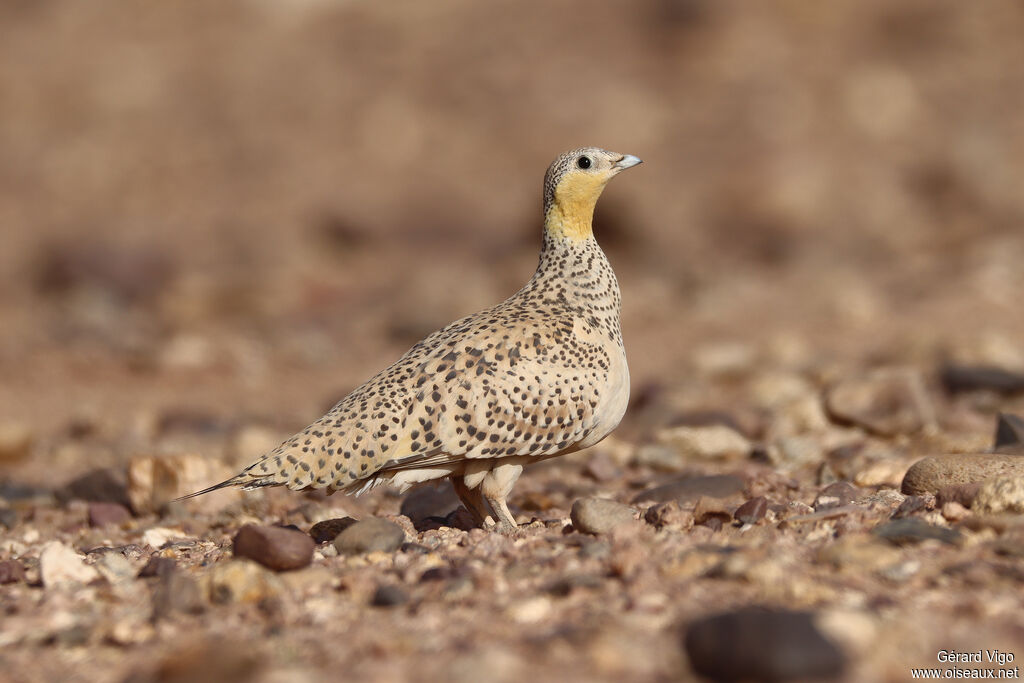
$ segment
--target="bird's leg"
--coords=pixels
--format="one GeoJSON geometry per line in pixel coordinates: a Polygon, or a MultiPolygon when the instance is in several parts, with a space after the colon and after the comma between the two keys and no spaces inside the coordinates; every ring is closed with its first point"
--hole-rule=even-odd
{"type": "Polygon", "coordinates": [[[484,500],[479,485],[475,488],[472,488],[466,484],[463,477],[455,476],[450,478],[454,489],[460,500],[466,508],[475,519],[477,523],[483,527],[493,525],[494,521],[487,504],[484,500]]]}
{"type": "Polygon", "coordinates": [[[487,474],[480,486],[483,497],[493,510],[503,531],[511,531],[517,527],[517,523],[508,509],[506,500],[523,469],[523,465],[513,462],[506,462],[495,467],[487,474]]]}

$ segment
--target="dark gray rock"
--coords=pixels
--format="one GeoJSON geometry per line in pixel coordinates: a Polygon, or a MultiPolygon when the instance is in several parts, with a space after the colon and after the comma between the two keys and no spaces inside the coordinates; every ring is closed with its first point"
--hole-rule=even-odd
{"type": "Polygon", "coordinates": [[[409,601],[409,596],[407,592],[398,586],[392,585],[383,585],[378,587],[371,600],[371,605],[377,607],[394,607],[402,605],[409,601]]]}
{"type": "Polygon", "coordinates": [[[771,609],[745,608],[737,611],[715,615],[693,622],[686,631],[684,642],[691,666],[697,673],[717,681],[787,681],[797,679],[829,679],[839,677],[844,672],[845,658],[840,649],[822,635],[815,625],[811,613],[771,609]]]}
{"type": "Polygon", "coordinates": [[[310,529],[309,534],[316,544],[324,543],[333,541],[341,532],[358,521],[351,517],[345,517],[321,521],[313,525],[310,529]]]}
{"type": "Polygon", "coordinates": [[[738,521],[744,524],[755,524],[765,517],[768,507],[767,499],[763,496],[758,496],[748,500],[735,511],[734,518],[738,521]]]}
{"type": "Polygon", "coordinates": [[[1020,455],[1024,455],[1024,418],[1013,414],[999,414],[994,441],[994,452],[1020,455]]]}

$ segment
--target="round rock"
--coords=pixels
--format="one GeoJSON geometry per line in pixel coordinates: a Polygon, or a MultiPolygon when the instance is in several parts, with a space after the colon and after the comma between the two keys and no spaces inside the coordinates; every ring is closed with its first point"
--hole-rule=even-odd
{"type": "Polygon", "coordinates": [[[946,486],[975,483],[996,476],[1024,476],[1024,457],[1012,455],[980,454],[959,454],[951,455],[926,457],[910,467],[903,479],[901,489],[903,493],[913,495],[929,493],[934,494],[946,486]]]}
{"type": "Polygon", "coordinates": [[[607,533],[619,525],[631,522],[636,519],[635,510],[630,506],[610,500],[592,497],[579,499],[573,503],[570,515],[573,526],[579,531],[586,533],[597,534],[607,533]]]}
{"type": "Polygon", "coordinates": [[[340,554],[357,554],[373,552],[393,552],[399,549],[405,541],[405,531],[397,525],[384,519],[370,517],[353,524],[340,533],[334,540],[334,545],[340,554]]]}
{"type": "Polygon", "coordinates": [[[249,524],[242,527],[233,539],[233,551],[236,557],[243,557],[251,559],[272,570],[283,571],[298,569],[308,566],[312,560],[315,542],[309,535],[299,531],[287,528],[249,524]]]}

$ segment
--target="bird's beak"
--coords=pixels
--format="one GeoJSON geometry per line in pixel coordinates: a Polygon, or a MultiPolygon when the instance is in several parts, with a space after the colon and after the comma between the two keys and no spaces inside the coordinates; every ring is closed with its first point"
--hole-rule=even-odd
{"type": "Polygon", "coordinates": [[[625,155],[612,165],[619,170],[624,170],[642,163],[642,160],[635,156],[631,155],[625,155]]]}

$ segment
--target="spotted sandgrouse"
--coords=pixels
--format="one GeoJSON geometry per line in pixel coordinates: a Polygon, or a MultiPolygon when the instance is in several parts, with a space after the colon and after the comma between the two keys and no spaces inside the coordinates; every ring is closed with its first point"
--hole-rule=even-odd
{"type": "Polygon", "coordinates": [[[579,450],[597,443],[617,426],[628,404],[629,378],[620,328],[620,289],[610,264],[594,238],[591,226],[595,203],[610,178],[642,161],[638,158],[586,146],[558,156],[545,174],[543,244],[536,273],[523,288],[502,303],[454,322],[417,343],[406,354],[341,400],[324,416],[228,480],[194,495],[229,486],[256,487],[285,485],[292,489],[321,488],[361,493],[384,482],[404,490],[420,482],[450,477],[458,496],[480,524],[493,524],[492,513],[504,529],[517,525],[505,501],[526,464],[579,450]]]}

